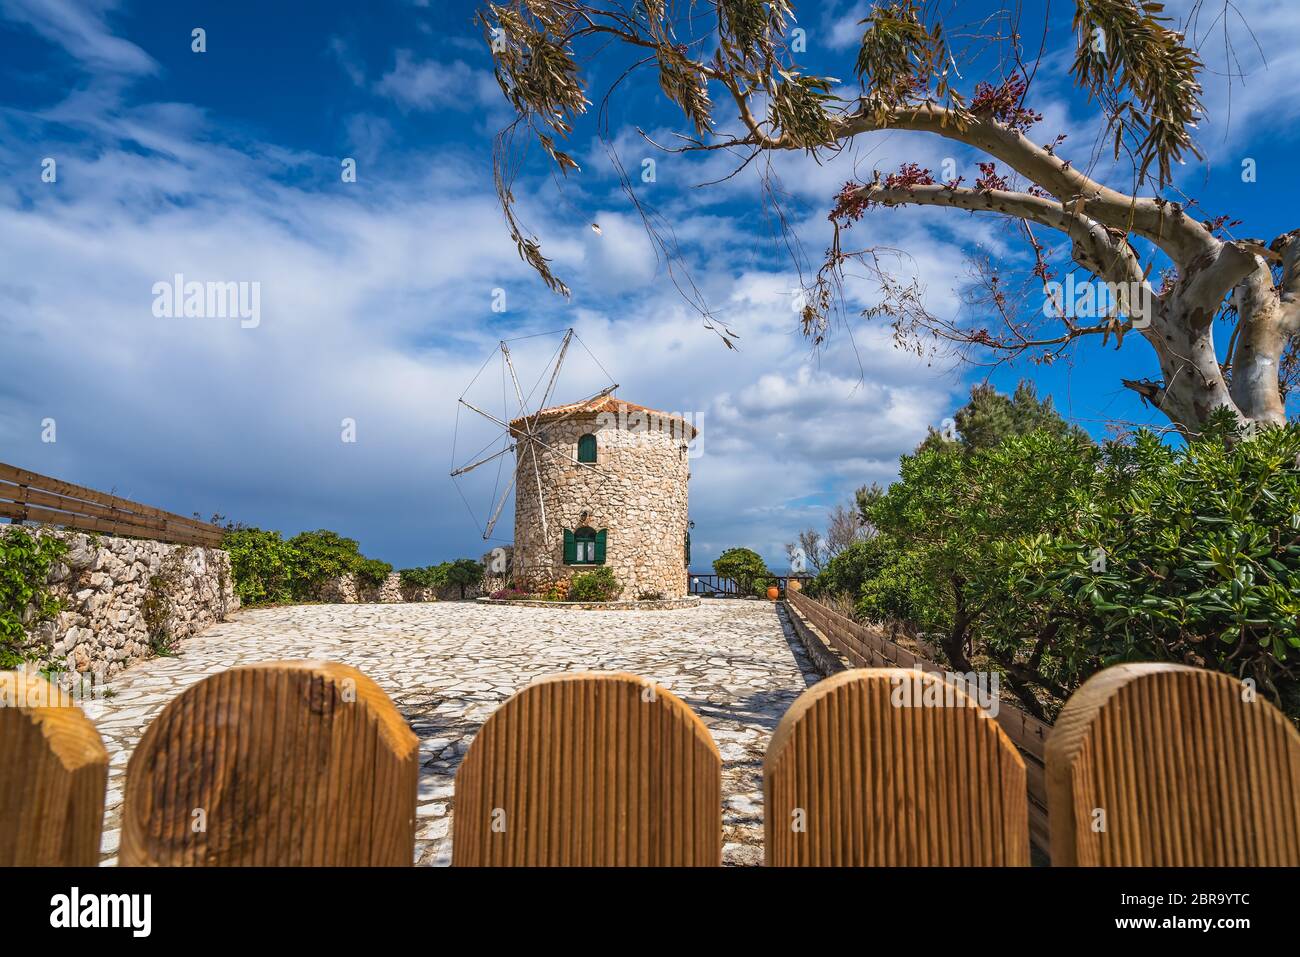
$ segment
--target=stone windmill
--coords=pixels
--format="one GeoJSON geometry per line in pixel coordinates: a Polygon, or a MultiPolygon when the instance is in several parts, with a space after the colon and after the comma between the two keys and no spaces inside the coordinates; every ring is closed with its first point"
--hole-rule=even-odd
{"type": "MultiPolygon", "coordinates": [[[[459,415],[461,407],[480,416],[501,430],[495,438],[471,457],[473,461],[452,469],[449,477],[456,479],[513,452],[515,456],[515,467],[498,499],[494,494],[494,503],[482,531],[483,540],[489,540],[517,481],[535,481],[542,529],[547,529],[545,497],[542,493],[543,459],[549,455],[558,456],[575,466],[599,472],[603,471],[602,465],[580,461],[575,455],[550,445],[539,419],[554,394],[565,358],[576,335],[573,328],[565,330],[559,349],[544,369],[538,384],[545,378],[547,382],[544,392],[533,410],[529,410],[531,393],[526,396],[520,383],[507,341],[503,339],[458,400],[457,436],[453,438],[453,462],[457,453],[456,444],[459,434],[459,415]],[[518,410],[499,417],[467,401],[465,396],[496,355],[513,387],[518,410]],[[482,454],[499,445],[495,452],[482,454]]],[[[607,398],[619,387],[614,383],[573,405],[575,412],[560,419],[567,418],[589,404],[607,398]]],[[[553,425],[557,422],[553,419],[546,424],[553,425]]]]}

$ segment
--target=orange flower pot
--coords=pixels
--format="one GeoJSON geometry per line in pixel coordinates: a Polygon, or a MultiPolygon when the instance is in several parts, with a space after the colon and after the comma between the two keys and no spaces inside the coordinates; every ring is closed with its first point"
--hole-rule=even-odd
{"type": "Polygon", "coordinates": [[[780,594],[779,590],[776,586],[772,586],[767,589],[767,596],[769,600],[774,601],[778,599],[780,594]]]}

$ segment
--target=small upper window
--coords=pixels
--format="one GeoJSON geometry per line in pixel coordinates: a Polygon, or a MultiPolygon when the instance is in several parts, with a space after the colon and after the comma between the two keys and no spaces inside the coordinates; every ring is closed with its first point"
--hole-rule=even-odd
{"type": "Polygon", "coordinates": [[[583,434],[578,441],[578,446],[577,461],[584,463],[595,463],[597,460],[597,446],[595,434],[583,434]]]}

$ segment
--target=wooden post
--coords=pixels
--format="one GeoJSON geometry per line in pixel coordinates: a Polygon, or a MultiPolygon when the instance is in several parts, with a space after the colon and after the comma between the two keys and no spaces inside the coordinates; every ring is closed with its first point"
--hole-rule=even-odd
{"type": "Polygon", "coordinates": [[[1174,664],[1142,663],[1111,667],[1090,678],[1066,703],[1047,742],[1046,757],[1052,863],[1066,866],[1300,866],[1300,735],[1283,714],[1252,688],[1228,674],[1174,664]]]}
{"type": "Polygon", "coordinates": [[[69,695],[34,674],[3,671],[0,675],[0,866],[94,866],[99,861],[109,757],[97,730],[69,695]]]}
{"type": "Polygon", "coordinates": [[[721,864],[721,762],[716,747],[700,719],[680,699],[646,679],[624,673],[577,673],[546,677],[515,694],[491,715],[474,739],[456,775],[453,856],[454,865],[625,866],[716,866],[721,864]]]}
{"type": "Polygon", "coordinates": [[[120,863],[129,865],[410,866],[413,862],[419,740],[377,684],[355,669],[332,661],[281,661],[233,668],[202,680],[171,701],[144,734],[128,764],[120,863]]]}
{"type": "Polygon", "coordinates": [[[902,668],[872,668],[841,671],[806,690],[785,714],[771,739],[764,762],[765,851],[769,866],[974,866],[1027,865],[1029,860],[1025,766],[1019,754],[994,719],[956,687],[934,673],[902,668]]]}

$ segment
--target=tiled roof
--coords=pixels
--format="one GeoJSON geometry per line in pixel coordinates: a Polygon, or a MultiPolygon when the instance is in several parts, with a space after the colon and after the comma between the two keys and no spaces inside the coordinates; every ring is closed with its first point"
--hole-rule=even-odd
{"type": "MultiPolygon", "coordinates": [[[[605,396],[598,399],[545,408],[536,414],[538,421],[543,423],[567,416],[575,417],[609,413],[619,416],[640,412],[649,414],[664,420],[680,422],[689,431],[689,435],[692,439],[698,432],[694,425],[679,414],[664,412],[613,396],[605,396]]],[[[524,417],[520,416],[512,420],[510,424],[513,427],[524,424],[524,417]]],[[[532,420],[534,415],[529,415],[527,419],[532,420]]],[[[638,423],[634,419],[633,426],[638,423]]]]}

